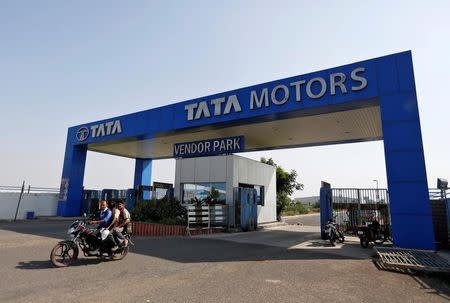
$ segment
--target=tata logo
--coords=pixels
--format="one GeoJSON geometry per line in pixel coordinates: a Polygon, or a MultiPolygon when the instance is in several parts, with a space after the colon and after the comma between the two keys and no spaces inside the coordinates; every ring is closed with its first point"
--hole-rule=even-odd
{"type": "Polygon", "coordinates": [[[114,120],[116,121],[111,121],[94,125],[91,125],[90,128],[84,127],[82,127],[77,131],[76,136],[77,140],[81,142],[84,141],[91,135],[92,138],[94,138],[112,135],[122,133],[122,130],[120,120],[114,120]]]}
{"type": "Polygon", "coordinates": [[[80,141],[84,141],[88,138],[89,134],[89,129],[86,127],[82,127],[77,131],[76,136],[77,140],[80,141]]]}

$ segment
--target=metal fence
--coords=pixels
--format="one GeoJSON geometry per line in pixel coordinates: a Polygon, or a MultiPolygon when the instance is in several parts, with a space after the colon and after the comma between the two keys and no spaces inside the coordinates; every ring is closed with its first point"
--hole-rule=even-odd
{"type": "MultiPolygon", "coordinates": [[[[41,187],[36,187],[29,185],[26,188],[24,185],[23,192],[24,194],[39,193],[59,193],[60,189],[59,188],[41,187]]],[[[0,185],[0,192],[16,192],[20,193],[22,190],[22,186],[14,186],[0,185]]]]}
{"type": "Polygon", "coordinates": [[[0,185],[0,192],[3,193],[19,194],[16,208],[14,217],[14,221],[16,221],[18,216],[21,202],[24,196],[24,195],[37,194],[57,194],[60,192],[60,188],[38,187],[34,187],[30,185],[29,184],[26,188],[25,184],[25,181],[23,181],[22,186],[16,186],[0,185]]]}
{"type": "Polygon", "coordinates": [[[448,199],[450,199],[450,190],[448,193],[446,190],[436,189],[429,189],[429,196],[430,200],[448,199]]]}
{"type": "Polygon", "coordinates": [[[435,189],[429,189],[429,196],[432,215],[433,226],[434,230],[435,241],[438,248],[449,248],[450,230],[449,228],[450,224],[450,212],[449,208],[450,194],[447,190],[435,189]]]}
{"type": "Polygon", "coordinates": [[[206,229],[210,232],[212,228],[220,227],[223,228],[229,228],[228,211],[228,205],[206,205],[186,204],[187,214],[187,234],[190,235],[190,231],[194,229],[206,229]]]}
{"type": "Polygon", "coordinates": [[[338,228],[346,234],[349,235],[356,235],[358,225],[363,225],[371,220],[376,219],[384,230],[390,231],[389,200],[387,189],[366,189],[344,188],[332,188],[332,201],[333,213],[338,228]]]}

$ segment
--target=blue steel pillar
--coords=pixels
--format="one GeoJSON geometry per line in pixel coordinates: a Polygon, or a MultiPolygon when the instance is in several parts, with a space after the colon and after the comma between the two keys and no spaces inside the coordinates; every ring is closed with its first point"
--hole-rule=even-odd
{"type": "MultiPolygon", "coordinates": [[[[135,190],[139,185],[151,186],[152,164],[152,160],[150,159],[136,159],[135,165],[134,186],[135,190]]],[[[142,197],[146,200],[150,199],[150,192],[146,191],[144,191],[144,196],[142,197]]]]}
{"type": "Polygon", "coordinates": [[[332,211],[332,192],[330,184],[326,183],[327,182],[322,182],[322,185],[320,189],[320,220],[321,236],[323,240],[326,240],[327,238],[324,231],[324,227],[328,221],[328,220],[332,219],[333,214],[332,211]]]}
{"type": "Polygon", "coordinates": [[[71,216],[80,216],[83,192],[83,184],[87,151],[86,145],[73,145],[71,144],[68,136],[66,147],[63,167],[62,178],[66,180],[67,184],[67,195],[60,195],[60,201],[58,202],[57,215],[66,217],[71,216]]]}
{"type": "Polygon", "coordinates": [[[426,249],[435,250],[435,245],[431,209],[429,199],[428,188],[421,132],[411,56],[402,57],[397,59],[387,58],[378,65],[378,69],[384,69],[383,78],[378,80],[379,97],[381,113],[386,167],[390,204],[390,210],[394,245],[403,248],[426,249]]]}

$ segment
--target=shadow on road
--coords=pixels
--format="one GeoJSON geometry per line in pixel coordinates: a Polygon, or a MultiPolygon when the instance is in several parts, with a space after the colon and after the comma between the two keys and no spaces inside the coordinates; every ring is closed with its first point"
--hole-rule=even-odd
{"type": "Polygon", "coordinates": [[[450,275],[446,274],[439,274],[426,274],[416,275],[412,276],[414,280],[418,283],[423,290],[430,294],[436,295],[450,301],[450,275]]]}
{"type": "Polygon", "coordinates": [[[388,267],[384,266],[381,262],[377,261],[379,259],[373,259],[373,262],[376,268],[381,271],[389,271],[397,274],[401,274],[410,276],[413,280],[419,284],[420,288],[429,294],[435,295],[450,301],[450,273],[428,272],[423,272],[410,269],[403,267],[388,267]]]}
{"type": "MultiPolygon", "coordinates": [[[[184,263],[215,262],[262,261],[271,260],[296,260],[339,259],[369,259],[371,254],[359,249],[354,243],[345,243],[335,248],[329,247],[328,241],[321,241],[317,232],[305,232],[282,230],[271,230],[249,233],[223,234],[218,236],[196,237],[171,237],[133,238],[135,245],[130,248],[131,253],[149,256],[184,263]],[[312,246],[304,249],[291,249],[293,247],[311,240],[312,246]]],[[[23,223],[13,224],[0,224],[0,230],[6,230],[21,233],[56,238],[63,238],[68,222],[49,223],[45,222],[38,224],[34,222],[27,224],[23,223]]],[[[49,268],[49,261],[30,261],[21,263],[16,267],[24,269],[49,268]]],[[[101,261],[81,258],[73,265],[91,265],[101,261]]]]}
{"type": "Polygon", "coordinates": [[[47,237],[59,239],[63,239],[67,237],[67,230],[72,222],[66,221],[49,221],[32,220],[28,221],[6,222],[0,222],[0,230],[5,230],[14,232],[19,233],[40,236],[47,237]]]}
{"type": "MultiPolygon", "coordinates": [[[[169,260],[184,263],[213,262],[259,261],[274,260],[296,260],[339,259],[366,259],[369,255],[356,255],[342,254],[336,253],[341,249],[345,249],[346,244],[332,252],[327,251],[323,249],[291,249],[287,247],[280,247],[261,244],[249,243],[242,243],[238,242],[207,238],[168,238],[134,239],[136,245],[131,248],[130,252],[169,260]]],[[[285,232],[277,231],[280,235],[285,232]]]]}
{"type": "MultiPolygon", "coordinates": [[[[33,270],[34,269],[59,269],[54,266],[53,265],[50,260],[38,260],[40,261],[35,261],[19,262],[16,268],[19,269],[33,270]]],[[[82,266],[95,265],[105,261],[98,259],[79,258],[79,259],[70,265],[71,267],[78,266],[82,266]]]]}
{"type": "Polygon", "coordinates": [[[313,241],[309,241],[309,243],[305,246],[310,247],[314,247],[321,248],[328,247],[332,247],[331,243],[329,241],[323,242],[325,241],[315,240],[311,240],[313,241]]]}

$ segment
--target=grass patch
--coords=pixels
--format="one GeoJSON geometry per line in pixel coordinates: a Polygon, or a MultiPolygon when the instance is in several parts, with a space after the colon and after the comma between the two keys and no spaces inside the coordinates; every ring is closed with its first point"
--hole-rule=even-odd
{"type": "Polygon", "coordinates": [[[282,212],[282,216],[292,216],[304,214],[320,212],[320,208],[316,207],[316,205],[310,206],[306,206],[302,204],[298,203],[288,205],[282,212]]]}

